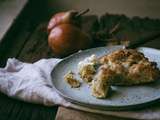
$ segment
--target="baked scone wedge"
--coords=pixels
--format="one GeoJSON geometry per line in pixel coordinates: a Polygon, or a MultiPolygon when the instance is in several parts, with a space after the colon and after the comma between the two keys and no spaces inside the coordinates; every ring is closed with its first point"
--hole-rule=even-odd
{"type": "Polygon", "coordinates": [[[114,74],[113,76],[114,72],[112,70],[108,69],[108,65],[104,65],[106,64],[102,65],[98,70],[97,73],[92,81],[91,90],[91,94],[97,98],[104,98],[108,95],[110,88],[110,81],[112,81],[114,74]]]}
{"type": "Polygon", "coordinates": [[[107,68],[111,70],[116,74],[114,74],[114,78],[112,81],[112,85],[135,85],[147,83],[152,82],[158,79],[160,75],[160,72],[158,68],[157,67],[156,63],[148,61],[150,60],[144,56],[144,54],[136,50],[130,49],[122,49],[113,52],[110,54],[103,56],[100,58],[99,59],[101,65],[106,64],[110,67],[107,68]]]}

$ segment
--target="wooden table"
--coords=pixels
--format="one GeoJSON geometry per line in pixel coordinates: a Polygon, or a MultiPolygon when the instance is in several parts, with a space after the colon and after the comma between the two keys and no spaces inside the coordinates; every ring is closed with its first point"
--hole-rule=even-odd
{"type": "MultiPolygon", "coordinates": [[[[31,1],[28,5],[26,1],[23,5],[27,4],[22,13],[17,19],[14,23],[12,27],[8,27],[9,31],[8,30],[4,31],[8,34],[2,34],[3,38],[1,42],[0,43],[0,66],[4,66],[8,57],[15,57],[20,60],[26,62],[34,62],[42,58],[49,58],[54,57],[54,55],[48,47],[47,38],[46,27],[48,20],[48,15],[45,17],[40,15],[46,13],[43,11],[38,11],[37,8],[34,8],[35,2],[36,1],[31,1]],[[38,17],[31,17],[29,16],[34,15],[38,17]],[[33,8],[33,9],[29,9],[29,8],[33,8]]],[[[119,119],[119,120],[123,119],[124,120],[124,118],[119,118],[111,116],[107,116],[89,113],[62,107],[45,107],[41,105],[37,105],[29,103],[27,103],[7,97],[6,95],[0,94],[0,119],[5,120],[33,120],[37,119],[44,120],[52,120],[56,118],[58,120],[115,120],[119,119]]],[[[133,24],[133,30],[128,31],[122,30],[123,31],[117,34],[127,34],[128,39],[134,39],[145,33],[152,31],[160,30],[160,29],[157,28],[160,27],[160,24],[154,29],[145,28],[145,29],[137,31],[134,28],[137,24],[133,24]]],[[[157,39],[157,40],[151,43],[146,44],[146,46],[154,47],[156,48],[160,48],[160,39],[157,39]]],[[[92,16],[92,23],[91,21],[87,22],[90,23],[90,27],[94,24],[97,18],[94,16],[92,16]]],[[[87,29],[86,31],[90,32],[91,29],[87,29]]],[[[42,4],[41,4],[37,7],[41,8],[42,4]]],[[[102,27],[102,28],[107,26],[104,25],[100,26],[102,27]]],[[[143,21],[142,23],[137,25],[143,25],[143,21]]],[[[137,20],[140,18],[133,18],[137,20]]]]}

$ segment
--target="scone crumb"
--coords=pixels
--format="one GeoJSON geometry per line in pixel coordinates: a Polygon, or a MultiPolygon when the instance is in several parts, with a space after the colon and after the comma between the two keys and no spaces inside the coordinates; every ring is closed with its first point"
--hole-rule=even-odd
{"type": "Polygon", "coordinates": [[[64,76],[64,80],[73,88],[79,88],[80,86],[80,82],[74,77],[74,73],[71,71],[70,71],[64,76]]]}
{"type": "Polygon", "coordinates": [[[95,56],[94,54],[86,58],[78,63],[78,68],[79,74],[82,79],[83,80],[87,83],[91,82],[93,79],[93,77],[96,72],[95,66],[98,64],[98,60],[96,59],[98,59],[96,55],[95,56]]]}

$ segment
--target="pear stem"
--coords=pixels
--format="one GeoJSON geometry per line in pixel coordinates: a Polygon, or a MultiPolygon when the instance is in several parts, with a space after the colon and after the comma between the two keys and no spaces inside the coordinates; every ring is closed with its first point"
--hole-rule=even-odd
{"type": "Polygon", "coordinates": [[[80,12],[75,16],[78,17],[79,17],[87,13],[88,11],[89,13],[89,8],[85,10],[80,12]]]}

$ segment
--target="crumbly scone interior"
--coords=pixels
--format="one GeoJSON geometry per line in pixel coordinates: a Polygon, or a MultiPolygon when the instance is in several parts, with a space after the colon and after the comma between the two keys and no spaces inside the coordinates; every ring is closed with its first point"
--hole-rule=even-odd
{"type": "Polygon", "coordinates": [[[74,73],[71,71],[69,71],[66,75],[65,73],[64,79],[72,88],[76,88],[80,87],[80,82],[74,77],[74,73]]]}
{"type": "Polygon", "coordinates": [[[113,71],[109,69],[108,70],[108,65],[104,65],[106,64],[102,65],[102,66],[97,69],[99,69],[97,73],[92,81],[91,90],[91,94],[96,97],[99,98],[105,98],[108,94],[110,87],[110,82],[112,81],[113,77],[112,78],[113,72],[113,71]]]}
{"type": "Polygon", "coordinates": [[[92,55],[86,58],[82,61],[81,60],[78,64],[78,68],[79,74],[83,81],[87,82],[88,83],[92,81],[95,73],[96,73],[96,66],[98,63],[98,57],[97,59],[96,55],[92,55]]]}

